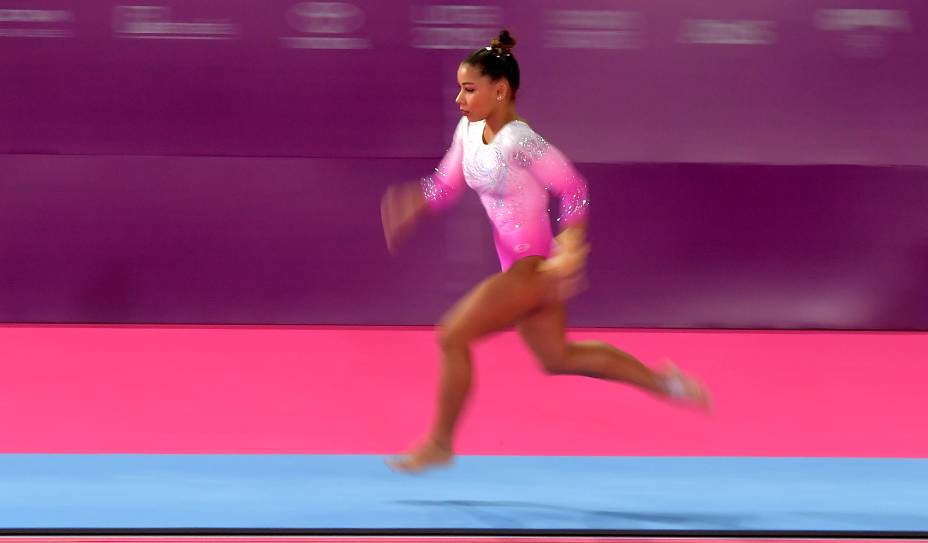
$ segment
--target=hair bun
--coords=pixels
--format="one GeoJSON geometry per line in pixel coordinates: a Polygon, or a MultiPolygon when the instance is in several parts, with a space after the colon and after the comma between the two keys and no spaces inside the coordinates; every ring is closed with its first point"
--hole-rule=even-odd
{"type": "Polygon", "coordinates": [[[511,54],[511,51],[516,44],[516,40],[511,35],[508,30],[503,29],[499,35],[490,42],[490,45],[494,53],[498,55],[507,55],[511,54]]]}

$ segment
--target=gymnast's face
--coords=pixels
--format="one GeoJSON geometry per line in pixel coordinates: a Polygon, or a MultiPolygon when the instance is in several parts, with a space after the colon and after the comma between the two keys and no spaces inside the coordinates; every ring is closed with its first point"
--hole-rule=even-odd
{"type": "Polygon", "coordinates": [[[463,115],[471,122],[479,121],[488,117],[496,107],[507,102],[507,86],[505,80],[493,81],[487,76],[482,74],[479,68],[463,62],[458,68],[457,77],[460,89],[456,101],[463,115]]]}

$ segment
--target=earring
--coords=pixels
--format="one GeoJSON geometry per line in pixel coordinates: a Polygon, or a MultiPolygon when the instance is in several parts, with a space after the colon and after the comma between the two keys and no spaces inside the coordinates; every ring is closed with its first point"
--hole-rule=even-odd
{"type": "Polygon", "coordinates": [[[497,99],[497,101],[502,101],[502,96],[498,96],[497,99]]]}

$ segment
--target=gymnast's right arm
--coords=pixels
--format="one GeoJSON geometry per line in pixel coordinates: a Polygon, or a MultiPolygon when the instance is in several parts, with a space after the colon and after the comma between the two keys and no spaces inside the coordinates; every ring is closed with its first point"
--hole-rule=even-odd
{"type": "Polygon", "coordinates": [[[463,151],[462,133],[467,121],[462,118],[455,131],[452,143],[434,172],[420,181],[390,186],[384,195],[381,204],[381,211],[384,233],[388,249],[392,255],[396,253],[397,247],[413,229],[419,217],[425,214],[439,212],[451,206],[458,198],[464,186],[464,178],[462,165],[463,151]]]}

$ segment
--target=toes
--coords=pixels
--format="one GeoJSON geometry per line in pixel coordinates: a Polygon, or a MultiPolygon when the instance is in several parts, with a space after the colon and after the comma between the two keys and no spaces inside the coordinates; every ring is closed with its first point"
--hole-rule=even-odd
{"type": "Polygon", "coordinates": [[[386,460],[386,463],[388,467],[395,471],[406,473],[413,473],[417,470],[416,463],[412,459],[406,458],[394,458],[386,460]]]}

